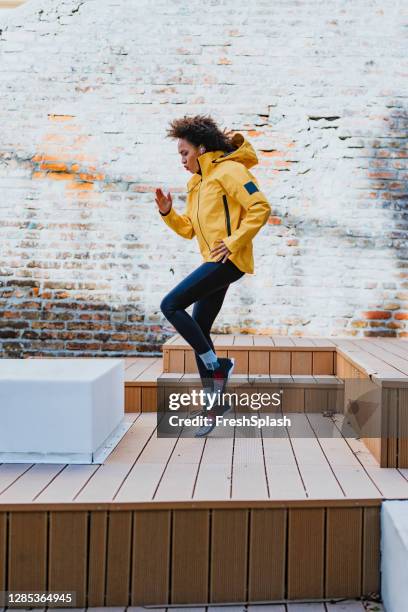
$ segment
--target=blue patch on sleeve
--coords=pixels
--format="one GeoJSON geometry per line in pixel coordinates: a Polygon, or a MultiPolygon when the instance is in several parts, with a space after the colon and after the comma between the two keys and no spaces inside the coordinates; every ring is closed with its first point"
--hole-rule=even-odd
{"type": "Polygon", "coordinates": [[[248,183],[244,184],[244,186],[247,191],[250,195],[260,190],[258,188],[253,181],[249,181],[248,183]]]}

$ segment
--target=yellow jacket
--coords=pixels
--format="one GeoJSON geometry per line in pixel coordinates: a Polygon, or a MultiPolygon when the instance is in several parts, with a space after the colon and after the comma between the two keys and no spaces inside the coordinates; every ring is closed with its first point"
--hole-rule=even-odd
{"type": "Polygon", "coordinates": [[[271,208],[265,196],[260,190],[256,179],[248,169],[259,162],[254,148],[239,132],[233,136],[233,143],[238,148],[227,154],[220,150],[206,152],[198,157],[201,174],[195,173],[187,184],[187,200],[184,214],[177,213],[173,206],[167,214],[160,213],[165,223],[181,236],[190,240],[196,235],[203,259],[207,262],[216,261],[220,256],[211,256],[210,249],[214,247],[216,239],[221,239],[232,253],[228,257],[241,271],[252,274],[254,270],[252,239],[267,221],[271,212],[271,208]]]}

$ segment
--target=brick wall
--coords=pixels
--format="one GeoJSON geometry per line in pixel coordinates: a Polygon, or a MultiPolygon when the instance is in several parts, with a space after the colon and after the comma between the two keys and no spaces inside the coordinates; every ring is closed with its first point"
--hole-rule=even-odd
{"type": "Polygon", "coordinates": [[[196,243],[179,238],[160,220],[153,197],[156,185],[173,192],[176,209],[184,208],[187,174],[181,166],[175,141],[163,138],[170,119],[184,114],[211,113],[223,126],[243,132],[256,148],[261,163],[253,169],[272,205],[272,216],[255,241],[255,272],[232,285],[212,331],[293,335],[407,336],[408,296],[406,183],[407,157],[406,16],[402,0],[357,1],[224,1],[32,0],[16,10],[0,13],[0,196],[0,348],[2,356],[51,355],[158,354],[161,343],[174,332],[158,308],[164,294],[201,262],[196,243]]]}

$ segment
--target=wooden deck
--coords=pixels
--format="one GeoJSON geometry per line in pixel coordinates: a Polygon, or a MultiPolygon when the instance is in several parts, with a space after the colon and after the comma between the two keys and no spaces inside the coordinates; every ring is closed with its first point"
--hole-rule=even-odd
{"type": "MultiPolygon", "coordinates": [[[[405,438],[408,371],[408,342],[381,338],[368,340],[249,337],[214,337],[218,354],[235,356],[238,376],[271,385],[284,381],[291,401],[282,404],[294,424],[283,436],[270,437],[261,429],[246,439],[233,429],[228,439],[215,431],[207,438],[157,438],[157,381],[162,376],[174,376],[186,385],[196,371],[192,350],[175,335],[163,348],[163,358],[126,358],[125,363],[126,418],[132,425],[103,465],[0,464],[0,590],[77,590],[77,606],[204,605],[213,604],[305,601],[368,596],[380,591],[380,508],[383,499],[408,499],[408,446],[405,438]],[[378,407],[384,420],[384,439],[379,442],[346,437],[341,412],[325,417],[317,393],[330,384],[344,384],[343,402],[354,401],[347,380],[371,385],[379,393],[378,407]],[[295,435],[299,428],[308,429],[308,437],[295,435]]],[[[271,609],[291,611],[291,605],[282,603],[271,609]]],[[[331,610],[334,604],[317,604],[317,610],[331,610]]]]}
{"type": "MultiPolygon", "coordinates": [[[[362,601],[350,600],[342,600],[341,603],[322,602],[301,604],[297,603],[289,604],[269,604],[241,605],[235,606],[233,605],[223,606],[220,611],[220,606],[196,606],[188,608],[184,607],[154,607],[155,612],[385,612],[381,603],[366,600],[362,601]]],[[[152,611],[153,607],[138,607],[137,610],[125,607],[111,607],[107,606],[100,610],[95,610],[95,608],[70,608],[70,612],[113,612],[147,612],[152,611]]],[[[45,612],[46,608],[35,608],[36,612],[45,612]]],[[[4,612],[5,608],[0,608],[0,612],[4,612]]]]}
{"type": "Polygon", "coordinates": [[[204,439],[181,437],[175,438],[156,438],[156,415],[152,413],[129,414],[125,417],[133,422],[131,427],[103,465],[0,464],[0,509],[5,510],[22,510],[22,504],[39,509],[57,509],[88,508],[94,504],[107,509],[117,505],[122,508],[191,507],[254,507],[263,506],[278,507],[282,505],[301,506],[309,502],[332,502],[337,506],[350,506],[362,500],[369,505],[379,505],[382,499],[408,498],[408,469],[382,469],[363,443],[353,438],[344,438],[341,432],[341,416],[327,417],[317,414],[289,414],[295,425],[287,437],[272,438],[262,436],[262,428],[258,437],[250,438],[237,437],[217,438],[217,432],[204,439]],[[310,428],[311,437],[295,438],[296,425],[310,428]]]}
{"type": "Polygon", "coordinates": [[[79,606],[253,602],[366,596],[379,591],[379,513],[382,498],[408,498],[408,472],[397,469],[382,470],[361,442],[342,437],[340,423],[317,414],[293,415],[316,435],[310,438],[267,438],[260,435],[254,438],[157,438],[155,413],[127,414],[133,425],[102,466],[0,464],[0,590],[17,590],[44,589],[48,578],[49,590],[76,590],[79,606]],[[337,437],[327,438],[328,427],[338,431],[337,437]]]}
{"type": "MultiPolygon", "coordinates": [[[[218,356],[235,357],[235,374],[249,377],[268,376],[272,379],[277,376],[291,377],[293,384],[298,376],[314,377],[317,382],[325,376],[335,376],[343,381],[360,379],[369,381],[372,387],[373,394],[377,393],[377,399],[379,415],[378,435],[362,431],[363,439],[382,467],[408,467],[408,341],[389,338],[351,339],[337,338],[318,338],[239,335],[212,335],[218,356]]],[[[155,411],[157,406],[157,377],[169,373],[180,373],[180,383],[183,376],[197,372],[194,354],[190,346],[177,333],[163,345],[163,360],[152,359],[144,365],[136,360],[127,360],[126,389],[126,411],[155,411]]],[[[288,389],[285,396],[300,412],[307,403],[307,393],[288,389]]],[[[354,385],[344,403],[358,399],[352,392],[358,392],[358,386],[354,385]]]]}

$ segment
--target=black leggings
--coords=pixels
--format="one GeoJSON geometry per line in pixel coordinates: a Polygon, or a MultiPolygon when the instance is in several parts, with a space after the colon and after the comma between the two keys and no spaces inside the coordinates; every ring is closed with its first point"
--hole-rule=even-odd
{"type": "Polygon", "coordinates": [[[229,259],[224,262],[205,262],[192,272],[165,296],[161,301],[160,308],[165,317],[170,321],[177,331],[190,345],[194,349],[198,370],[202,379],[208,378],[208,371],[199,355],[211,350],[215,351],[210,332],[213,323],[223,303],[229,285],[242,277],[245,273],[238,269],[229,259]],[[192,317],[184,310],[194,302],[192,317]]]}

